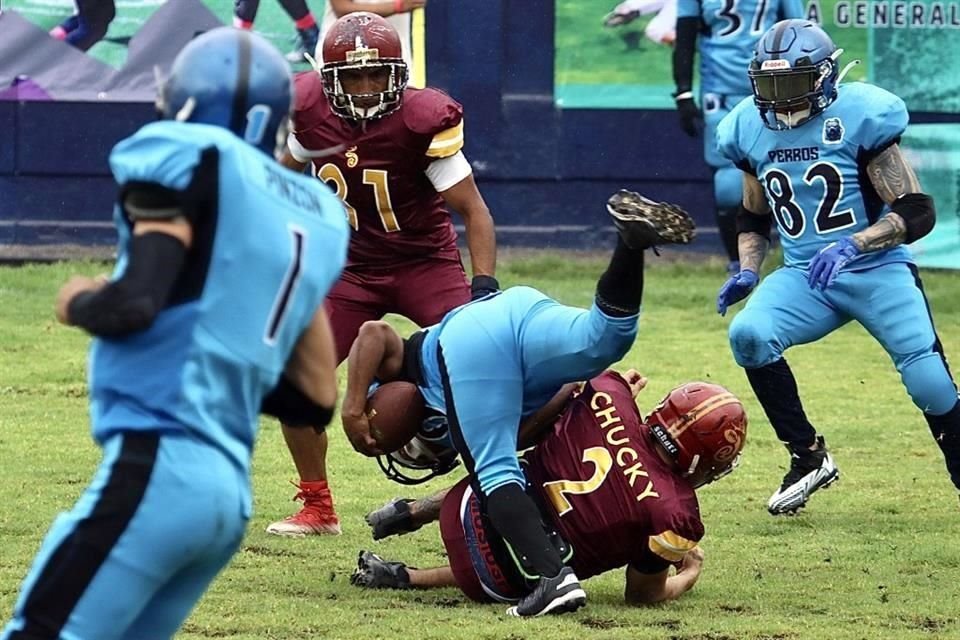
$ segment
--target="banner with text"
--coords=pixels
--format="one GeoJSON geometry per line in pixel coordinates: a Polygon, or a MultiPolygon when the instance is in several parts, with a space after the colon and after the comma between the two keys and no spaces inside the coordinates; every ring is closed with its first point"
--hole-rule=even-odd
{"type": "MultiPolygon", "coordinates": [[[[562,108],[602,108],[674,109],[671,60],[677,0],[626,0],[618,5],[615,0],[556,0],[555,100],[562,108]]],[[[856,59],[863,61],[845,79],[870,81],[904,98],[912,112],[960,113],[960,74],[951,72],[950,62],[960,59],[960,1],[916,0],[805,0],[806,16],[822,25],[844,52],[841,63],[856,59]]],[[[735,11],[736,0],[729,0],[722,11],[735,11]]]]}

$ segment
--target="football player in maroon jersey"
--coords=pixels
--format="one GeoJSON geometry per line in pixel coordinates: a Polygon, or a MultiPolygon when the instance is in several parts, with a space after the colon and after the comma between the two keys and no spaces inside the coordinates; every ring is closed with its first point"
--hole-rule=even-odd
{"type": "MultiPolygon", "coordinates": [[[[626,566],[625,599],[632,605],[678,598],[697,582],[704,556],[698,544],[704,534],[695,490],[734,469],[745,441],[747,421],[741,402],[720,385],[699,382],[687,383],[671,391],[646,419],[642,419],[634,399],[647,380],[632,370],[622,376],[610,370],[596,377],[578,391],[536,447],[522,456],[529,492],[535,499],[551,538],[581,579],[626,566]],[[678,569],[670,576],[670,565],[678,569]]],[[[532,586],[514,555],[490,527],[467,478],[450,489],[404,506],[405,518],[378,518],[380,512],[396,515],[397,500],[367,516],[377,538],[406,532],[438,519],[450,565],[433,569],[415,569],[398,562],[388,562],[369,552],[361,552],[352,583],[369,588],[422,588],[457,586],[473,600],[511,602],[527,594],[532,586]]]]}
{"type": "MultiPolygon", "coordinates": [[[[340,362],[346,357],[362,323],[395,312],[424,327],[438,322],[448,310],[500,288],[494,276],[496,251],[493,219],[476,186],[470,165],[463,154],[463,118],[461,105],[439,90],[406,88],[408,73],[397,32],[383,17],[361,11],[343,16],[331,27],[322,44],[323,64],[316,70],[295,75],[295,107],[284,165],[301,171],[307,167],[342,198],[353,230],[346,269],[327,302],[340,362]],[[448,205],[463,217],[473,272],[472,282],[467,282],[448,205]]],[[[326,435],[283,427],[283,433],[300,475],[298,498],[305,502],[302,511],[267,528],[270,533],[295,536],[341,532],[326,479],[326,435]]]]}

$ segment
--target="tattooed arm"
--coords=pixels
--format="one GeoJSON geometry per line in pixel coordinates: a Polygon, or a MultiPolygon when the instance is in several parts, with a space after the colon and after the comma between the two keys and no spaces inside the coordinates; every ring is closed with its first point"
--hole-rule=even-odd
{"type": "MultiPolygon", "coordinates": [[[[741,270],[751,270],[758,274],[769,247],[770,242],[768,237],[756,232],[740,232],[738,236],[738,250],[741,270]]],[[[770,209],[763,186],[755,176],[744,172],[743,179],[743,207],[746,211],[762,216],[769,216],[770,209]]]]}
{"type": "Polygon", "coordinates": [[[919,182],[912,168],[904,158],[898,145],[893,144],[870,161],[866,168],[871,184],[883,201],[893,209],[868,228],[852,235],[851,239],[862,254],[889,249],[923,236],[932,228],[935,217],[932,199],[922,193],[919,182]]]}
{"type": "Polygon", "coordinates": [[[414,524],[418,527],[433,521],[439,520],[441,508],[444,499],[452,488],[447,488],[441,490],[434,494],[416,500],[409,505],[411,518],[414,524]]]}

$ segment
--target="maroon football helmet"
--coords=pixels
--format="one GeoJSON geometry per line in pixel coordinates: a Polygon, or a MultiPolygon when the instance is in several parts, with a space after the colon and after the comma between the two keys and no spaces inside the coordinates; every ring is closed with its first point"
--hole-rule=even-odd
{"type": "Polygon", "coordinates": [[[333,111],[342,117],[354,120],[367,120],[382,117],[399,108],[408,78],[408,68],[402,57],[401,41],[396,29],[381,16],[367,12],[354,12],[343,16],[330,28],[322,44],[322,64],[320,71],[323,88],[333,111]],[[386,80],[384,90],[361,93],[346,93],[343,84],[344,74],[361,72],[370,73],[382,69],[386,80]]]}
{"type": "Polygon", "coordinates": [[[690,382],[674,389],[661,401],[645,421],[653,436],[675,461],[679,472],[696,489],[731,472],[738,465],[740,453],[745,443],[747,419],[743,406],[737,397],[722,386],[703,382],[690,382]]]}

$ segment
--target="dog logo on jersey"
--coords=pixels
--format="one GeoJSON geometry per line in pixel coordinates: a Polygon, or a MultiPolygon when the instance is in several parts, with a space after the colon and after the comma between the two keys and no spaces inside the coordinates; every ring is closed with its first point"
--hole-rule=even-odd
{"type": "Polygon", "coordinates": [[[823,142],[827,144],[837,144],[843,141],[844,129],[840,119],[835,117],[826,119],[823,126],[823,142]]]}
{"type": "Polygon", "coordinates": [[[357,166],[359,159],[358,155],[356,152],[357,147],[353,146],[346,151],[345,156],[347,161],[347,165],[349,168],[353,168],[357,166]]]}

